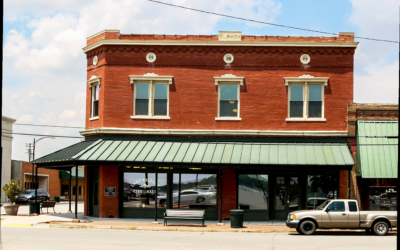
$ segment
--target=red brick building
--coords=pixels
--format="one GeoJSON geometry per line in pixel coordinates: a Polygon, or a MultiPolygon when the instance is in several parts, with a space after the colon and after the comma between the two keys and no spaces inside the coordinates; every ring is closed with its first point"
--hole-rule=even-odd
{"type": "Polygon", "coordinates": [[[39,164],[85,164],[85,214],[90,216],[148,218],[161,217],[164,209],[205,209],[207,219],[228,219],[230,209],[245,208],[245,220],[285,219],[289,211],[300,209],[312,209],[328,198],[348,198],[348,171],[352,169],[354,162],[344,137],[348,135],[347,106],[353,102],[353,56],[358,43],[354,42],[354,33],[343,32],[336,37],[300,37],[246,36],[238,32],[224,32],[210,36],[188,35],[125,35],[116,30],[105,30],[87,38],[87,45],[83,50],[87,57],[87,75],[86,130],[80,132],[86,137],[85,141],[65,149],[70,158],[58,159],[55,154],[35,161],[39,164]]]}

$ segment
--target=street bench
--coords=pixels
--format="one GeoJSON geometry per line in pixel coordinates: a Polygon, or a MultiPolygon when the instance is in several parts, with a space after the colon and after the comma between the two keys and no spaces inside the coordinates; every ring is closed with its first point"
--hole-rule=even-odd
{"type": "Polygon", "coordinates": [[[164,226],[168,225],[167,224],[167,221],[168,219],[173,220],[201,220],[202,222],[202,226],[204,226],[204,218],[205,210],[175,210],[167,209],[165,213],[164,214],[164,226]]]}
{"type": "Polygon", "coordinates": [[[49,213],[48,210],[48,208],[53,208],[54,213],[55,213],[55,209],[56,201],[43,201],[41,204],[41,212],[43,213],[42,209],[45,208],[47,208],[47,213],[49,213]]]}

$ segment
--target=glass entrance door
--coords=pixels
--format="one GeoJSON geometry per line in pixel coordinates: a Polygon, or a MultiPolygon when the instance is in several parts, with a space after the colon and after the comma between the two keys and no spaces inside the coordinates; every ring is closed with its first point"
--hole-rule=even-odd
{"type": "Polygon", "coordinates": [[[299,200],[300,202],[299,195],[300,197],[299,176],[285,176],[281,175],[275,177],[274,191],[274,203],[273,210],[274,208],[273,215],[274,219],[281,220],[285,220],[289,212],[294,211],[299,209],[299,200]]]}

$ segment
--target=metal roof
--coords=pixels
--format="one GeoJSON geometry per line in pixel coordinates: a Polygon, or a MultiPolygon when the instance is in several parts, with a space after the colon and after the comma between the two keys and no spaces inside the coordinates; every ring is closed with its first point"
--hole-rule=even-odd
{"type": "Polygon", "coordinates": [[[398,121],[360,121],[359,119],[357,126],[357,165],[356,163],[357,174],[362,176],[362,178],[398,178],[398,139],[381,138],[384,136],[398,136],[398,121]],[[378,138],[374,138],[373,136],[379,136],[378,138]]]}
{"type": "MultiPolygon", "coordinates": [[[[327,142],[328,141],[312,142],[262,142],[240,141],[210,141],[202,140],[198,141],[172,140],[128,140],[100,139],[85,146],[85,148],[73,155],[68,151],[69,161],[85,162],[90,163],[99,162],[112,164],[117,162],[126,164],[135,163],[174,163],[178,164],[182,163],[187,164],[230,164],[241,165],[245,164],[264,165],[324,165],[353,166],[354,162],[345,141],[327,142]]],[[[58,162],[61,160],[51,154],[34,161],[35,163],[58,162]]],[[[70,151],[72,146],[64,150],[70,151]]]]}

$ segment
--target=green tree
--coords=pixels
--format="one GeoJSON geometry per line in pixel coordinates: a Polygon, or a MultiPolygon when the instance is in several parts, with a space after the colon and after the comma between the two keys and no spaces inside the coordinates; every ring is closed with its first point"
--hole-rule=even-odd
{"type": "Polygon", "coordinates": [[[12,179],[9,183],[4,185],[2,189],[13,205],[17,198],[18,197],[16,196],[23,192],[26,190],[22,187],[22,185],[19,179],[12,179]]]}

